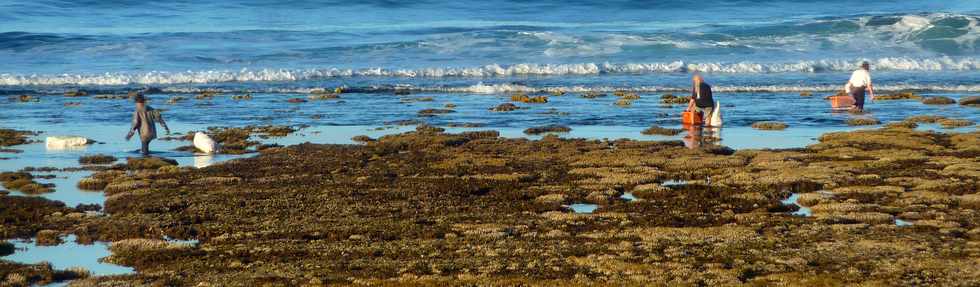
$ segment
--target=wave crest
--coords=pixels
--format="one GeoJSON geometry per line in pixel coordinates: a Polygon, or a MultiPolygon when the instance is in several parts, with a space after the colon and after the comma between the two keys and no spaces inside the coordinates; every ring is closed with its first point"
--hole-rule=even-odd
{"type": "MultiPolygon", "coordinates": [[[[346,69],[331,68],[317,69],[263,69],[259,70],[164,72],[84,74],[36,75],[0,74],[0,86],[43,86],[74,85],[93,86],[138,85],[203,84],[238,82],[288,82],[345,77],[393,77],[416,78],[466,77],[551,76],[617,74],[643,74],[696,72],[737,74],[841,72],[853,70],[861,59],[837,60],[802,61],[785,63],[765,63],[747,62],[725,63],[721,62],[691,63],[681,61],[654,63],[630,63],[616,64],[612,63],[542,64],[527,63],[510,65],[495,64],[477,67],[455,68],[392,69],[384,68],[346,69]]],[[[965,58],[941,57],[937,58],[897,58],[869,59],[876,71],[980,71],[980,59],[971,57],[965,58]]]]}

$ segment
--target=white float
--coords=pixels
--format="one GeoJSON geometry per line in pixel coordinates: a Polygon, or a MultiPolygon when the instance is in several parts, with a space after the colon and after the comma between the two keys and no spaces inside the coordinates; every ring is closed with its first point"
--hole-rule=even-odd
{"type": "Polygon", "coordinates": [[[76,136],[50,136],[46,138],[46,148],[52,150],[67,149],[84,147],[88,144],[95,142],[84,137],[76,136]]]}
{"type": "Polygon", "coordinates": [[[193,139],[193,143],[196,149],[204,153],[208,154],[212,154],[218,152],[218,144],[211,138],[203,132],[196,132],[193,139]]]}
{"type": "Polygon", "coordinates": [[[721,127],[723,123],[720,110],[720,102],[716,101],[715,100],[715,104],[711,114],[709,118],[706,122],[708,123],[708,126],[715,127],[721,127]]]}

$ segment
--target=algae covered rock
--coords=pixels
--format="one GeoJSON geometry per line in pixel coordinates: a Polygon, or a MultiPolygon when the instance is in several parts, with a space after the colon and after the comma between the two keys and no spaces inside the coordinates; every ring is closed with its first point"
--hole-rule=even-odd
{"type": "Polygon", "coordinates": [[[158,157],[131,157],[127,158],[127,162],[126,166],[130,169],[158,169],[164,166],[176,165],[178,164],[176,160],[166,158],[158,157]]]}
{"type": "Polygon", "coordinates": [[[438,133],[443,132],[446,130],[445,129],[427,124],[421,124],[417,126],[416,127],[416,131],[422,133],[438,133]]]}
{"type": "Polygon", "coordinates": [[[949,129],[961,127],[966,127],[974,125],[973,121],[965,119],[941,119],[936,122],[943,128],[949,129]]]}
{"type": "Polygon", "coordinates": [[[910,121],[900,121],[896,122],[892,122],[885,125],[885,128],[900,129],[914,129],[918,127],[918,124],[914,122],[910,121]]]}
{"type": "Polygon", "coordinates": [[[614,95],[624,100],[633,100],[640,99],[640,97],[637,93],[628,91],[623,91],[622,90],[614,92],[614,95]]]}
{"type": "Polygon", "coordinates": [[[511,96],[511,101],[525,103],[548,103],[548,96],[534,96],[532,97],[527,95],[522,92],[518,92],[511,96]]]}
{"type": "Polygon", "coordinates": [[[117,160],[114,156],[99,154],[94,155],[89,155],[83,156],[79,158],[79,163],[84,165],[101,164],[111,164],[117,160]]]}
{"type": "Polygon", "coordinates": [[[853,118],[846,121],[848,125],[853,126],[857,126],[874,125],[881,124],[879,123],[881,122],[876,119],[872,118],[853,118]]]}
{"type": "Polygon", "coordinates": [[[689,103],[690,99],[691,98],[687,96],[683,96],[679,97],[672,94],[665,94],[661,96],[661,102],[665,104],[685,104],[689,103]]]}
{"type": "Polygon", "coordinates": [[[520,109],[519,107],[511,103],[503,103],[491,109],[492,111],[497,112],[507,112],[516,110],[520,109]]]}
{"type": "Polygon", "coordinates": [[[59,232],[52,230],[42,230],[37,232],[36,237],[36,245],[41,246],[52,246],[61,244],[63,242],[60,236],[59,232]]]}
{"type": "Polygon", "coordinates": [[[98,178],[86,177],[78,181],[77,186],[79,189],[86,190],[94,190],[92,191],[103,190],[108,185],[108,181],[98,178]]]}
{"type": "Polygon", "coordinates": [[[542,126],[529,128],[524,130],[524,133],[530,135],[536,135],[546,133],[566,133],[571,131],[571,128],[561,125],[545,125],[547,126],[542,126]]]}
{"type": "Polygon", "coordinates": [[[589,99],[593,99],[607,96],[607,94],[596,91],[589,91],[582,94],[581,93],[581,97],[589,99]]]}
{"type": "Polygon", "coordinates": [[[377,140],[365,135],[360,135],[352,137],[352,141],[360,143],[365,143],[374,142],[377,140]]]}
{"type": "Polygon", "coordinates": [[[975,107],[980,107],[980,96],[970,96],[966,97],[960,98],[959,103],[961,105],[975,107]]]}
{"type": "Polygon", "coordinates": [[[312,94],[308,96],[307,95],[307,99],[312,100],[323,100],[338,99],[341,97],[337,94],[327,93],[319,93],[317,94],[312,94]]]}
{"type": "Polygon", "coordinates": [[[877,100],[903,100],[916,99],[914,100],[922,99],[922,97],[918,95],[913,92],[906,91],[904,92],[899,92],[888,94],[880,95],[876,95],[874,99],[877,100]]]}
{"type": "Polygon", "coordinates": [[[443,114],[453,113],[456,111],[449,109],[437,109],[431,108],[433,109],[425,109],[418,111],[418,115],[421,116],[431,116],[443,114]]]}
{"type": "Polygon", "coordinates": [[[86,91],[82,90],[69,90],[65,92],[64,91],[64,96],[67,97],[80,97],[87,96],[88,94],[86,91]]]}
{"type": "Polygon", "coordinates": [[[621,107],[628,107],[632,105],[632,100],[624,98],[621,98],[615,102],[615,105],[621,107]]]}
{"type": "Polygon", "coordinates": [[[21,186],[16,189],[26,194],[36,194],[49,193],[54,191],[52,188],[54,184],[44,184],[33,182],[21,186]]]}
{"type": "Polygon", "coordinates": [[[911,116],[906,118],[904,121],[908,122],[917,123],[935,123],[941,120],[946,118],[942,116],[932,115],[914,115],[916,116],[911,116]]]}
{"type": "Polygon", "coordinates": [[[23,131],[10,129],[0,129],[0,147],[18,145],[30,143],[29,137],[36,135],[37,133],[27,131],[23,131]]]}
{"type": "Polygon", "coordinates": [[[922,103],[924,104],[931,105],[947,105],[954,104],[957,102],[953,99],[948,97],[940,96],[935,96],[931,97],[926,97],[922,99],[922,103]]]}
{"type": "Polygon", "coordinates": [[[783,130],[787,128],[788,126],[787,124],[780,122],[769,121],[765,121],[763,122],[759,122],[753,123],[751,127],[755,129],[762,130],[783,130]]]}
{"type": "MultiPolygon", "coordinates": [[[[975,147],[980,141],[977,133],[941,133],[899,129],[866,129],[821,135],[819,144],[788,150],[741,150],[731,154],[684,148],[683,143],[628,140],[498,138],[497,132],[389,134],[368,145],[302,144],[208,168],[169,173],[142,171],[99,175],[115,182],[145,182],[144,188],[110,195],[104,208],[112,215],[83,220],[80,226],[32,226],[27,237],[42,229],[78,232],[107,241],[117,241],[107,261],[135,267],[139,273],[85,281],[116,286],[138,285],[167,276],[165,285],[223,284],[326,284],[473,286],[506,285],[548,286],[568,282],[585,286],[810,285],[948,285],[980,279],[968,271],[976,260],[971,252],[976,237],[977,175],[975,147]],[[793,216],[781,201],[791,193],[800,194],[798,202],[812,209],[812,217],[793,216]],[[563,204],[600,202],[599,212],[584,214],[569,212],[563,204]],[[200,239],[202,243],[174,246],[160,237],[200,239]],[[626,202],[616,197],[630,191],[640,200],[626,202]],[[895,217],[916,222],[911,226],[895,226],[895,217]]],[[[24,197],[0,196],[0,206],[21,207],[24,197]]],[[[3,222],[25,222],[4,217],[29,212],[2,212],[3,222]]],[[[47,215],[60,210],[44,210],[42,218],[64,218],[47,215]]]]}
{"type": "Polygon", "coordinates": [[[676,129],[666,128],[658,126],[652,126],[640,132],[645,135],[658,135],[673,136],[683,132],[683,129],[676,129]]]}

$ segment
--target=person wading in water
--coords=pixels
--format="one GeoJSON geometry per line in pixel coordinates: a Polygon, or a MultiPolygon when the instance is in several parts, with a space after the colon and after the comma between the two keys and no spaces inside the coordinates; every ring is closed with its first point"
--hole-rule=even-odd
{"type": "Polygon", "coordinates": [[[861,67],[853,72],[844,89],[846,93],[850,95],[855,100],[855,111],[864,111],[865,95],[867,93],[872,101],[874,100],[874,91],[870,75],[870,63],[866,61],[861,63],[861,67]]]}
{"type": "Polygon", "coordinates": [[[156,110],[146,105],[146,100],[142,92],[132,92],[130,93],[134,100],[136,108],[133,114],[132,125],[128,133],[125,137],[127,141],[131,139],[135,131],[139,132],[142,145],[140,151],[142,155],[149,156],[149,143],[156,138],[156,130],[155,123],[159,122],[169,135],[170,131],[159,111],[156,110]]]}
{"type": "Polygon", "coordinates": [[[699,74],[695,74],[692,78],[692,82],[693,84],[691,98],[687,110],[701,112],[706,123],[711,117],[715,104],[713,97],[711,86],[704,82],[703,77],[699,74]]]}

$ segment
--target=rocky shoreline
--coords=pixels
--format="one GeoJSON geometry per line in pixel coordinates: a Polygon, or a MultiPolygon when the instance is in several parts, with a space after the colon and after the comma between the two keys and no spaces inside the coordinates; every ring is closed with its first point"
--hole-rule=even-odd
{"type": "MultiPolygon", "coordinates": [[[[113,241],[109,262],[135,267],[137,274],[86,278],[71,282],[75,286],[168,285],[311,285],[334,284],[400,285],[742,285],[926,285],[967,286],[980,284],[980,160],[980,132],[935,133],[893,125],[882,129],[829,133],[807,148],[787,150],[733,150],[715,145],[691,151],[680,142],[611,141],[568,139],[546,136],[540,140],[500,138],[493,130],[451,134],[432,129],[382,137],[362,145],[304,144],[264,150],[257,156],[199,169],[175,166],[165,160],[131,161],[95,172],[91,178],[106,181],[106,216],[85,216],[84,212],[42,199],[3,195],[3,238],[26,238],[44,231],[75,235],[79,242],[113,241]],[[780,202],[795,192],[799,204],[813,210],[809,218],[789,214],[799,207],[780,202]],[[592,213],[573,213],[567,206],[579,202],[599,205],[592,213]],[[198,240],[196,244],[174,243],[166,238],[198,240]],[[631,201],[620,198],[627,192],[637,198],[631,201]]],[[[0,272],[8,281],[15,274],[22,276],[23,265],[4,263],[0,272]]]]}

